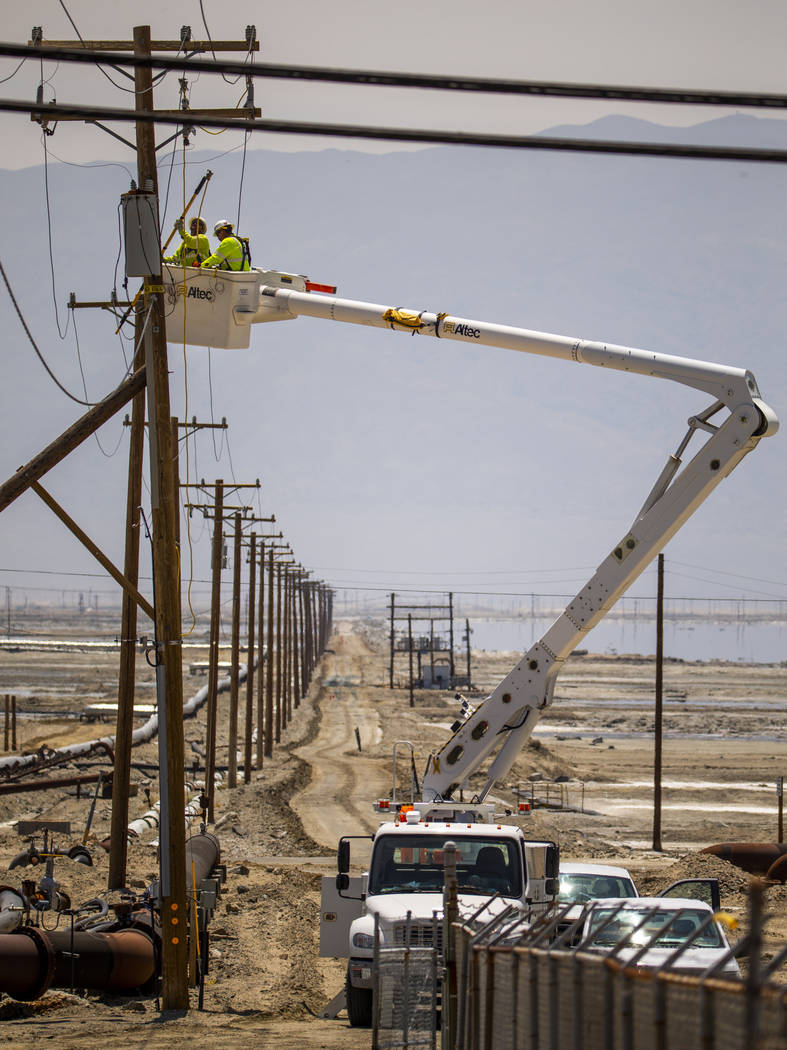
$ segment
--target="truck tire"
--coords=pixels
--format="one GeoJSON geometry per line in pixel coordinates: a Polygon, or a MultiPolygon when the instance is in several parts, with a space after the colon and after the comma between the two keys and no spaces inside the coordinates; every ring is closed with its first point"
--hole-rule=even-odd
{"type": "Polygon", "coordinates": [[[352,1027],[370,1028],[372,1024],[372,1000],[373,994],[372,989],[356,988],[352,986],[348,972],[346,979],[346,1002],[348,1019],[352,1027]]]}

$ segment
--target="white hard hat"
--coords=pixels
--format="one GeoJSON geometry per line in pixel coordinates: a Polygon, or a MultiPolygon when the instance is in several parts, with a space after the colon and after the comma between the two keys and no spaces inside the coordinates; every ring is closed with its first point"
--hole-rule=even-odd
{"type": "Polygon", "coordinates": [[[219,220],[214,226],[214,234],[218,234],[219,230],[226,229],[233,230],[233,223],[229,220],[219,220]]]}

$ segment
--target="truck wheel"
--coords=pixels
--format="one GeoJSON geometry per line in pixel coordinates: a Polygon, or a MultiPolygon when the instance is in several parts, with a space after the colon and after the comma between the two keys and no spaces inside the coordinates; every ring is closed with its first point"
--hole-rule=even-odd
{"type": "Polygon", "coordinates": [[[352,1027],[370,1028],[372,1024],[372,999],[373,993],[371,989],[352,987],[348,971],[346,982],[346,1000],[348,1019],[352,1027]]]}

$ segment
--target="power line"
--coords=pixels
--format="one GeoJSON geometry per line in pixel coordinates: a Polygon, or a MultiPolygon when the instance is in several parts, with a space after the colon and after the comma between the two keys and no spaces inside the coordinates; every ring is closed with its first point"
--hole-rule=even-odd
{"type": "Polygon", "coordinates": [[[77,403],[84,406],[93,407],[93,403],[79,398],[68,391],[55,375],[44,358],[34,339],[15,297],[4,268],[0,260],[0,274],[6,286],[9,295],[24,330],[35,352],[46,371],[52,380],[65,395],[77,403]]]}
{"type": "Polygon", "coordinates": [[[262,63],[250,67],[247,61],[177,59],[154,55],[137,57],[111,52],[43,46],[31,46],[0,43],[0,56],[15,58],[31,57],[87,64],[110,63],[116,66],[180,71],[234,74],[264,78],[456,92],[623,101],[735,108],[787,109],[787,95],[767,93],[625,86],[486,78],[436,74],[402,73],[262,63]]]}
{"type": "MultiPolygon", "coordinates": [[[[685,145],[672,143],[636,142],[533,135],[527,136],[344,124],[332,124],[283,120],[199,117],[200,127],[230,128],[247,133],[252,132],[386,141],[566,152],[763,163],[787,164],[787,149],[685,145]]],[[[34,117],[54,120],[81,119],[88,121],[114,121],[180,126],[185,122],[182,115],[83,105],[42,104],[7,98],[0,100],[0,112],[32,113],[34,117]]]]}

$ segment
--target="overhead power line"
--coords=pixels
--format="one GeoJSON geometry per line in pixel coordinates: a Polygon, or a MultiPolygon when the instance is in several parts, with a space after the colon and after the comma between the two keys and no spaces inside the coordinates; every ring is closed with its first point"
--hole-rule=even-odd
{"type": "Polygon", "coordinates": [[[87,121],[116,121],[181,126],[187,123],[198,123],[200,127],[231,128],[239,131],[412,142],[435,144],[623,155],[634,155],[765,163],[787,163],[787,150],[734,147],[684,145],[667,143],[645,143],[544,136],[521,136],[466,132],[316,123],[281,120],[202,117],[188,119],[188,110],[178,114],[149,112],[83,105],[40,104],[14,99],[0,99],[0,112],[31,113],[34,117],[53,120],[80,119],[87,121]]]}
{"type": "MultiPolygon", "coordinates": [[[[95,41],[85,41],[85,47],[77,49],[55,46],[31,46],[0,43],[0,56],[15,58],[29,57],[87,64],[102,62],[118,66],[250,76],[257,78],[282,79],[484,94],[499,94],[709,106],[787,109],[787,95],[766,93],[586,84],[470,77],[451,75],[389,72],[262,63],[250,68],[248,62],[167,58],[158,55],[136,57],[94,48],[95,41]]],[[[158,50],[155,39],[150,43],[153,51],[158,50]]]]}

